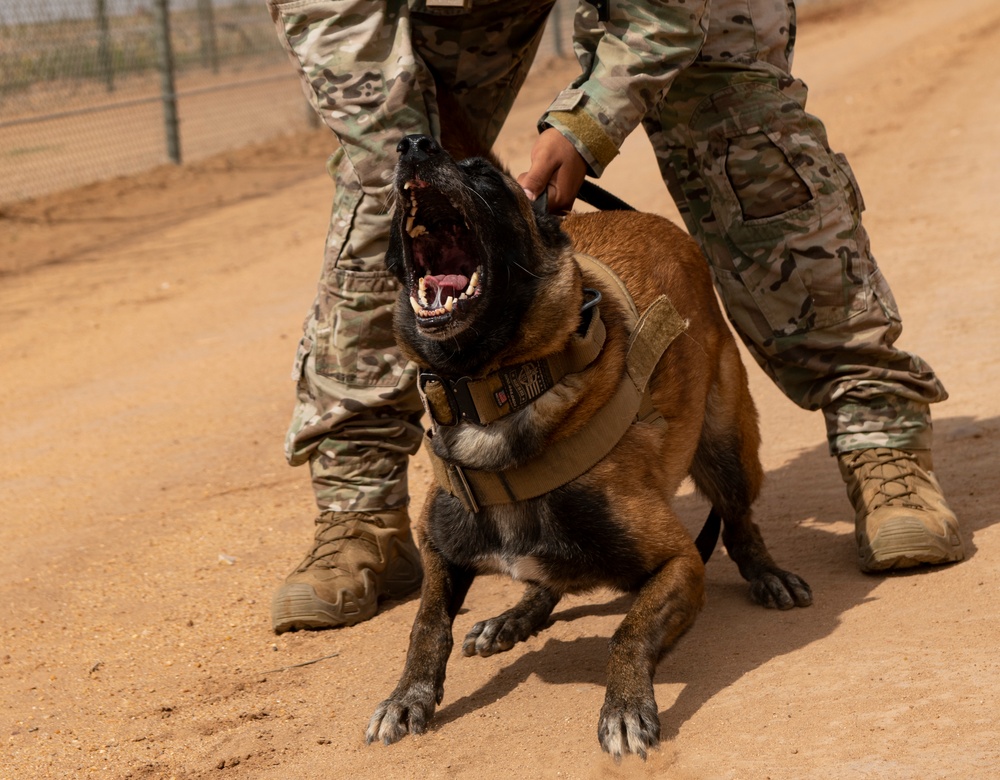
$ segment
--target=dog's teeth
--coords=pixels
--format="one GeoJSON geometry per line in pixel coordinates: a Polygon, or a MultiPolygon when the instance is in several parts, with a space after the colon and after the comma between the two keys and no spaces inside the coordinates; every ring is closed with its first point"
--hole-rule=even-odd
{"type": "Polygon", "coordinates": [[[405,227],[407,234],[414,238],[416,238],[426,233],[427,229],[425,226],[416,224],[415,219],[416,208],[414,207],[406,220],[405,227]]]}
{"type": "Polygon", "coordinates": [[[409,181],[405,183],[403,187],[404,190],[409,190],[411,187],[411,181],[410,183],[409,181]]]}
{"type": "Polygon", "coordinates": [[[415,313],[420,314],[421,307],[417,300],[412,295],[409,300],[413,309],[415,313]]]}
{"type": "Polygon", "coordinates": [[[464,292],[460,294],[459,299],[460,300],[467,300],[469,296],[464,292]]]}
{"type": "Polygon", "coordinates": [[[444,304],[444,311],[451,312],[453,308],[455,300],[452,296],[448,296],[448,297],[444,304]]]}
{"type": "Polygon", "coordinates": [[[471,278],[468,286],[464,294],[471,296],[475,290],[478,285],[479,281],[479,277],[478,272],[474,272],[471,278]]]}

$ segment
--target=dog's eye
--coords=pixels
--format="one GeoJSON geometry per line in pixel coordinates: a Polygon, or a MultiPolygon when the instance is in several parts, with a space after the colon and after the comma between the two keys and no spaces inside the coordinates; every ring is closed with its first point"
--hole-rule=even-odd
{"type": "Polygon", "coordinates": [[[480,180],[499,184],[502,180],[503,176],[495,167],[486,160],[481,158],[471,158],[463,161],[459,164],[466,174],[474,177],[480,180]]]}

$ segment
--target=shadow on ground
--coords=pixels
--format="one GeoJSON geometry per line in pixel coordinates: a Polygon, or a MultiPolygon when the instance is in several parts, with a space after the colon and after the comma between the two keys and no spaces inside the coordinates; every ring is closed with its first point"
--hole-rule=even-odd
{"type": "MultiPolygon", "coordinates": [[[[836,465],[822,445],[801,452],[786,465],[768,473],[766,487],[757,509],[757,520],[778,563],[804,576],[814,589],[814,606],[780,613],[751,604],[747,586],[723,552],[717,551],[707,566],[708,603],[694,627],[659,665],[654,682],[684,684],[676,701],[661,713],[662,739],[670,739],[707,701],[748,673],[774,659],[825,638],[837,629],[843,614],[871,598],[872,591],[887,577],[920,576],[918,571],[874,576],[861,573],[856,565],[852,514],[836,465]],[[731,639],[734,634],[744,638],[736,647],[731,639]]],[[[1000,496],[996,474],[1000,472],[1000,454],[992,443],[1000,429],[1000,417],[983,420],[961,417],[936,421],[935,469],[962,526],[967,558],[976,555],[975,534],[994,522],[992,510],[1000,496]],[[949,484],[966,486],[950,491],[949,484]]],[[[474,692],[443,706],[434,721],[434,729],[474,712],[512,692],[533,673],[549,684],[604,684],[608,636],[589,636],[568,641],[551,637],[543,646],[519,656],[474,692]]],[[[576,605],[553,613],[553,623],[597,616],[625,615],[632,597],[612,597],[602,603],[576,605]]],[[[677,512],[686,518],[704,517],[704,503],[690,494],[676,501],[677,512]]]]}

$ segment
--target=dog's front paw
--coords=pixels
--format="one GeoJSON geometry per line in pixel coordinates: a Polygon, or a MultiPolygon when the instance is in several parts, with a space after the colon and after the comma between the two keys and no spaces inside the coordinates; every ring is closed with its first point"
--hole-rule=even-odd
{"type": "Polygon", "coordinates": [[[606,699],[599,716],[598,735],[602,749],[607,752],[618,762],[625,753],[635,753],[645,760],[649,749],[658,747],[660,735],[660,726],[656,703],[652,696],[633,698],[613,698],[610,694],[606,699]]]}
{"type": "Polygon", "coordinates": [[[378,739],[387,745],[397,742],[408,733],[421,734],[426,731],[427,725],[435,710],[436,701],[433,691],[427,686],[414,686],[402,693],[394,693],[391,697],[380,703],[371,718],[366,733],[366,743],[370,744],[378,739]]]}
{"type": "Polygon", "coordinates": [[[499,652],[510,650],[515,644],[528,638],[533,632],[533,626],[528,619],[502,615],[497,617],[476,623],[465,637],[462,648],[463,655],[468,656],[479,655],[483,657],[487,657],[499,652]]]}
{"type": "Polygon", "coordinates": [[[796,607],[804,607],[812,604],[812,592],[810,587],[803,579],[792,573],[777,568],[765,572],[750,581],[750,594],[753,601],[768,608],[789,609],[796,607]]]}

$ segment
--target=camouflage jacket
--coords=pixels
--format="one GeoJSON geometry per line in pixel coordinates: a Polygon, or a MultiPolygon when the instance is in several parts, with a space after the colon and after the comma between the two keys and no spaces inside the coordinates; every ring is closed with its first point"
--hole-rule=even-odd
{"type": "Polygon", "coordinates": [[[570,87],[560,93],[540,120],[540,127],[554,127],[570,140],[587,163],[593,176],[599,176],[615,156],[625,139],[666,92],[677,74],[695,60],[706,38],[708,22],[707,2],[695,0],[659,3],[648,0],[618,0],[610,3],[609,21],[598,21],[596,8],[589,3],[581,2],[577,18],[574,48],[583,72],[570,87]]]}
{"type": "MultiPolygon", "coordinates": [[[[539,128],[554,127],[569,139],[587,163],[593,176],[600,176],[617,153],[625,139],[666,92],[677,74],[695,60],[705,41],[708,24],[708,3],[704,0],[666,0],[607,0],[609,21],[599,21],[596,7],[591,3],[580,0],[575,27],[574,49],[582,69],[581,75],[566,89],[559,94],[539,121],[539,128]]],[[[431,5],[434,13],[462,13],[458,10],[442,8],[432,0],[409,0],[413,10],[428,10],[431,5]]],[[[474,0],[478,5],[492,0],[474,0]]]]}

